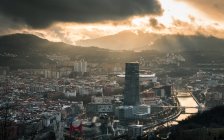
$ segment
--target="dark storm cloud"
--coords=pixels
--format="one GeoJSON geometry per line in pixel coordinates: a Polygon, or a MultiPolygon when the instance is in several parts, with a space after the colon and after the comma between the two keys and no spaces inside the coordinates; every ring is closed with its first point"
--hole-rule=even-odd
{"type": "Polygon", "coordinates": [[[20,21],[11,20],[11,19],[4,16],[0,14],[0,35],[7,34],[13,33],[11,32],[14,30],[19,30],[23,28],[24,28],[28,27],[24,24],[20,23],[20,21]]]}
{"type": "Polygon", "coordinates": [[[157,19],[153,18],[150,18],[149,22],[151,27],[153,27],[155,29],[160,30],[165,28],[165,26],[163,24],[159,23],[157,19]]]}
{"type": "Polygon", "coordinates": [[[43,28],[49,26],[51,23],[60,21],[65,22],[98,22],[104,20],[119,20],[135,15],[142,15],[146,14],[161,15],[162,11],[160,3],[156,0],[0,0],[0,12],[9,17],[23,21],[29,25],[35,28],[43,28]]]}

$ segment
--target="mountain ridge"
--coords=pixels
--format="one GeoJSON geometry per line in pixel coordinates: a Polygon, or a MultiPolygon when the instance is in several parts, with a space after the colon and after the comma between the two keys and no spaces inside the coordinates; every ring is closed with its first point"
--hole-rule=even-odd
{"type": "Polygon", "coordinates": [[[214,46],[214,48],[223,49],[224,47],[224,39],[217,38],[213,36],[205,36],[200,34],[194,35],[182,35],[178,34],[170,35],[161,35],[152,33],[146,33],[140,32],[136,33],[129,31],[130,32],[126,31],[125,32],[121,32],[116,34],[102,37],[99,38],[83,40],[77,41],[77,44],[83,46],[96,46],[102,48],[108,48],[113,50],[117,50],[121,49],[126,50],[136,50],[140,51],[145,50],[149,50],[170,51],[193,51],[203,49],[210,50],[212,50],[207,48],[210,46],[214,46]]]}
{"type": "Polygon", "coordinates": [[[52,42],[46,39],[41,38],[32,34],[21,34],[19,33],[15,34],[11,34],[3,36],[0,36],[0,49],[14,49],[18,48],[23,49],[39,49],[39,48],[43,49],[47,49],[50,51],[57,50],[61,50],[71,48],[82,49],[86,50],[89,48],[93,48],[94,45],[95,49],[116,50],[148,50],[171,51],[201,51],[199,50],[207,51],[224,50],[224,39],[217,38],[212,36],[194,35],[185,36],[183,35],[164,35],[152,34],[140,32],[123,31],[117,34],[106,36],[100,38],[84,40],[80,41],[77,46],[64,43],[65,42],[52,42]],[[86,41],[88,42],[84,45],[89,47],[82,47],[82,42],[86,41]],[[111,45],[102,45],[105,43],[111,45]],[[103,46],[99,46],[97,42],[103,46]],[[129,47],[128,44],[132,44],[129,47]],[[111,47],[116,46],[113,48],[111,47]],[[96,43],[93,42],[96,41],[96,43]]]}
{"type": "Polygon", "coordinates": [[[158,36],[157,34],[150,34],[144,33],[140,31],[136,32],[131,32],[133,31],[125,30],[127,31],[123,31],[116,34],[105,36],[93,39],[82,40],[76,41],[77,45],[84,46],[96,46],[102,48],[108,48],[112,50],[135,50],[137,45],[138,46],[142,47],[146,46],[156,40],[158,36]],[[142,37],[139,37],[140,36],[142,37]]]}

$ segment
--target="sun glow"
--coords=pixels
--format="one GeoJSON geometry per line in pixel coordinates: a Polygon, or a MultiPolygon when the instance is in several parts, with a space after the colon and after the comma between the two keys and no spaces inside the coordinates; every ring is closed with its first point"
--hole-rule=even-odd
{"type": "Polygon", "coordinates": [[[191,22],[191,19],[189,17],[193,15],[194,16],[198,16],[200,13],[194,9],[192,7],[181,1],[169,0],[160,0],[162,6],[164,10],[163,16],[157,18],[159,22],[160,22],[168,26],[172,25],[174,19],[176,19],[187,22],[191,22]]]}
{"type": "Polygon", "coordinates": [[[149,17],[147,16],[143,16],[145,17],[134,17],[131,21],[131,25],[136,27],[143,26],[147,26],[148,25],[149,17]]]}
{"type": "MultiPolygon", "coordinates": [[[[170,31],[170,28],[176,27],[176,25],[174,23],[175,19],[176,20],[190,24],[192,24],[192,22],[196,22],[193,24],[199,24],[197,25],[206,24],[204,18],[205,18],[201,13],[191,6],[185,2],[176,0],[160,0],[161,5],[163,9],[164,10],[162,15],[160,16],[151,16],[137,17],[133,17],[131,20],[131,24],[132,28],[139,29],[144,29],[148,31],[157,31],[159,28],[156,29],[150,28],[150,18],[154,18],[159,22],[156,24],[165,25],[163,26],[167,28],[164,30],[163,31],[167,33],[171,32],[170,31]],[[196,19],[193,17],[197,17],[197,21],[193,21],[196,19]]],[[[161,32],[161,30],[158,31],[161,32]]]]}

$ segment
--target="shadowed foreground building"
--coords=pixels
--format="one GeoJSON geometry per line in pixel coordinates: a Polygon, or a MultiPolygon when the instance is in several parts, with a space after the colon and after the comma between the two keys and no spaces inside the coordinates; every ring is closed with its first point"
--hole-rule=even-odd
{"type": "Polygon", "coordinates": [[[126,63],[125,74],[125,81],[124,98],[124,105],[128,105],[127,106],[131,105],[133,106],[138,105],[140,104],[139,93],[139,63],[137,62],[132,62],[130,63],[126,63]]]}

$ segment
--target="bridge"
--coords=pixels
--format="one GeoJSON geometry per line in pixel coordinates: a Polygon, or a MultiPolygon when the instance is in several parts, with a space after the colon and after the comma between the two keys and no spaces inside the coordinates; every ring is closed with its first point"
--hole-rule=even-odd
{"type": "Polygon", "coordinates": [[[192,95],[183,94],[181,95],[177,95],[177,97],[184,97],[182,98],[186,97],[190,97],[192,95]]]}
{"type": "Polygon", "coordinates": [[[202,110],[203,110],[204,106],[203,105],[198,103],[197,99],[193,96],[191,92],[175,92],[177,93],[174,97],[177,101],[177,105],[173,105],[167,104],[169,105],[163,105],[153,106],[151,107],[158,108],[175,109],[177,109],[177,112],[172,115],[169,116],[161,119],[156,119],[156,115],[155,117],[151,117],[151,119],[155,119],[155,121],[144,125],[143,130],[150,130],[156,127],[164,124],[170,121],[174,121],[179,122],[175,119],[181,114],[195,114],[199,111],[202,110]],[[178,98],[184,98],[187,97],[191,97],[195,100],[196,104],[195,105],[187,104],[181,106],[178,98]],[[185,110],[188,109],[198,109],[198,111],[191,111],[185,110]]]}
{"type": "Polygon", "coordinates": [[[199,108],[197,107],[191,107],[175,106],[156,106],[159,107],[167,107],[176,108],[180,108],[181,110],[174,114],[168,117],[161,119],[157,119],[152,123],[150,123],[146,125],[144,125],[143,130],[147,130],[155,128],[157,126],[163,125],[164,124],[170,121],[180,122],[175,119],[181,114],[195,114],[198,112],[193,113],[195,112],[185,112],[185,110],[183,109],[188,108],[199,108]]]}
{"type": "Polygon", "coordinates": [[[176,96],[179,97],[188,97],[192,96],[190,92],[177,92],[176,96]]]}
{"type": "Polygon", "coordinates": [[[175,121],[176,118],[181,114],[196,114],[197,112],[198,111],[193,112],[189,112],[184,109],[196,109],[200,110],[201,108],[201,106],[199,104],[190,106],[190,105],[181,106],[178,99],[177,99],[178,97],[182,98],[187,97],[192,97],[191,93],[185,92],[178,92],[180,93],[176,95],[177,105],[163,105],[153,106],[151,107],[158,108],[175,109],[177,109],[177,112],[172,115],[169,116],[162,119],[158,119],[151,123],[145,125],[143,129],[144,130],[149,130],[161,125],[170,121],[175,121]]]}
{"type": "Polygon", "coordinates": [[[186,109],[192,109],[190,108],[195,109],[201,110],[200,109],[202,108],[199,106],[194,106],[196,107],[192,106],[193,107],[185,106],[152,106],[156,108],[158,107],[159,108],[177,108],[181,109],[181,114],[197,114],[197,112],[186,112],[185,108],[186,109]]]}
{"type": "Polygon", "coordinates": [[[201,107],[197,106],[191,106],[193,107],[189,106],[154,106],[152,107],[159,108],[194,108],[199,109],[201,107]]]}

